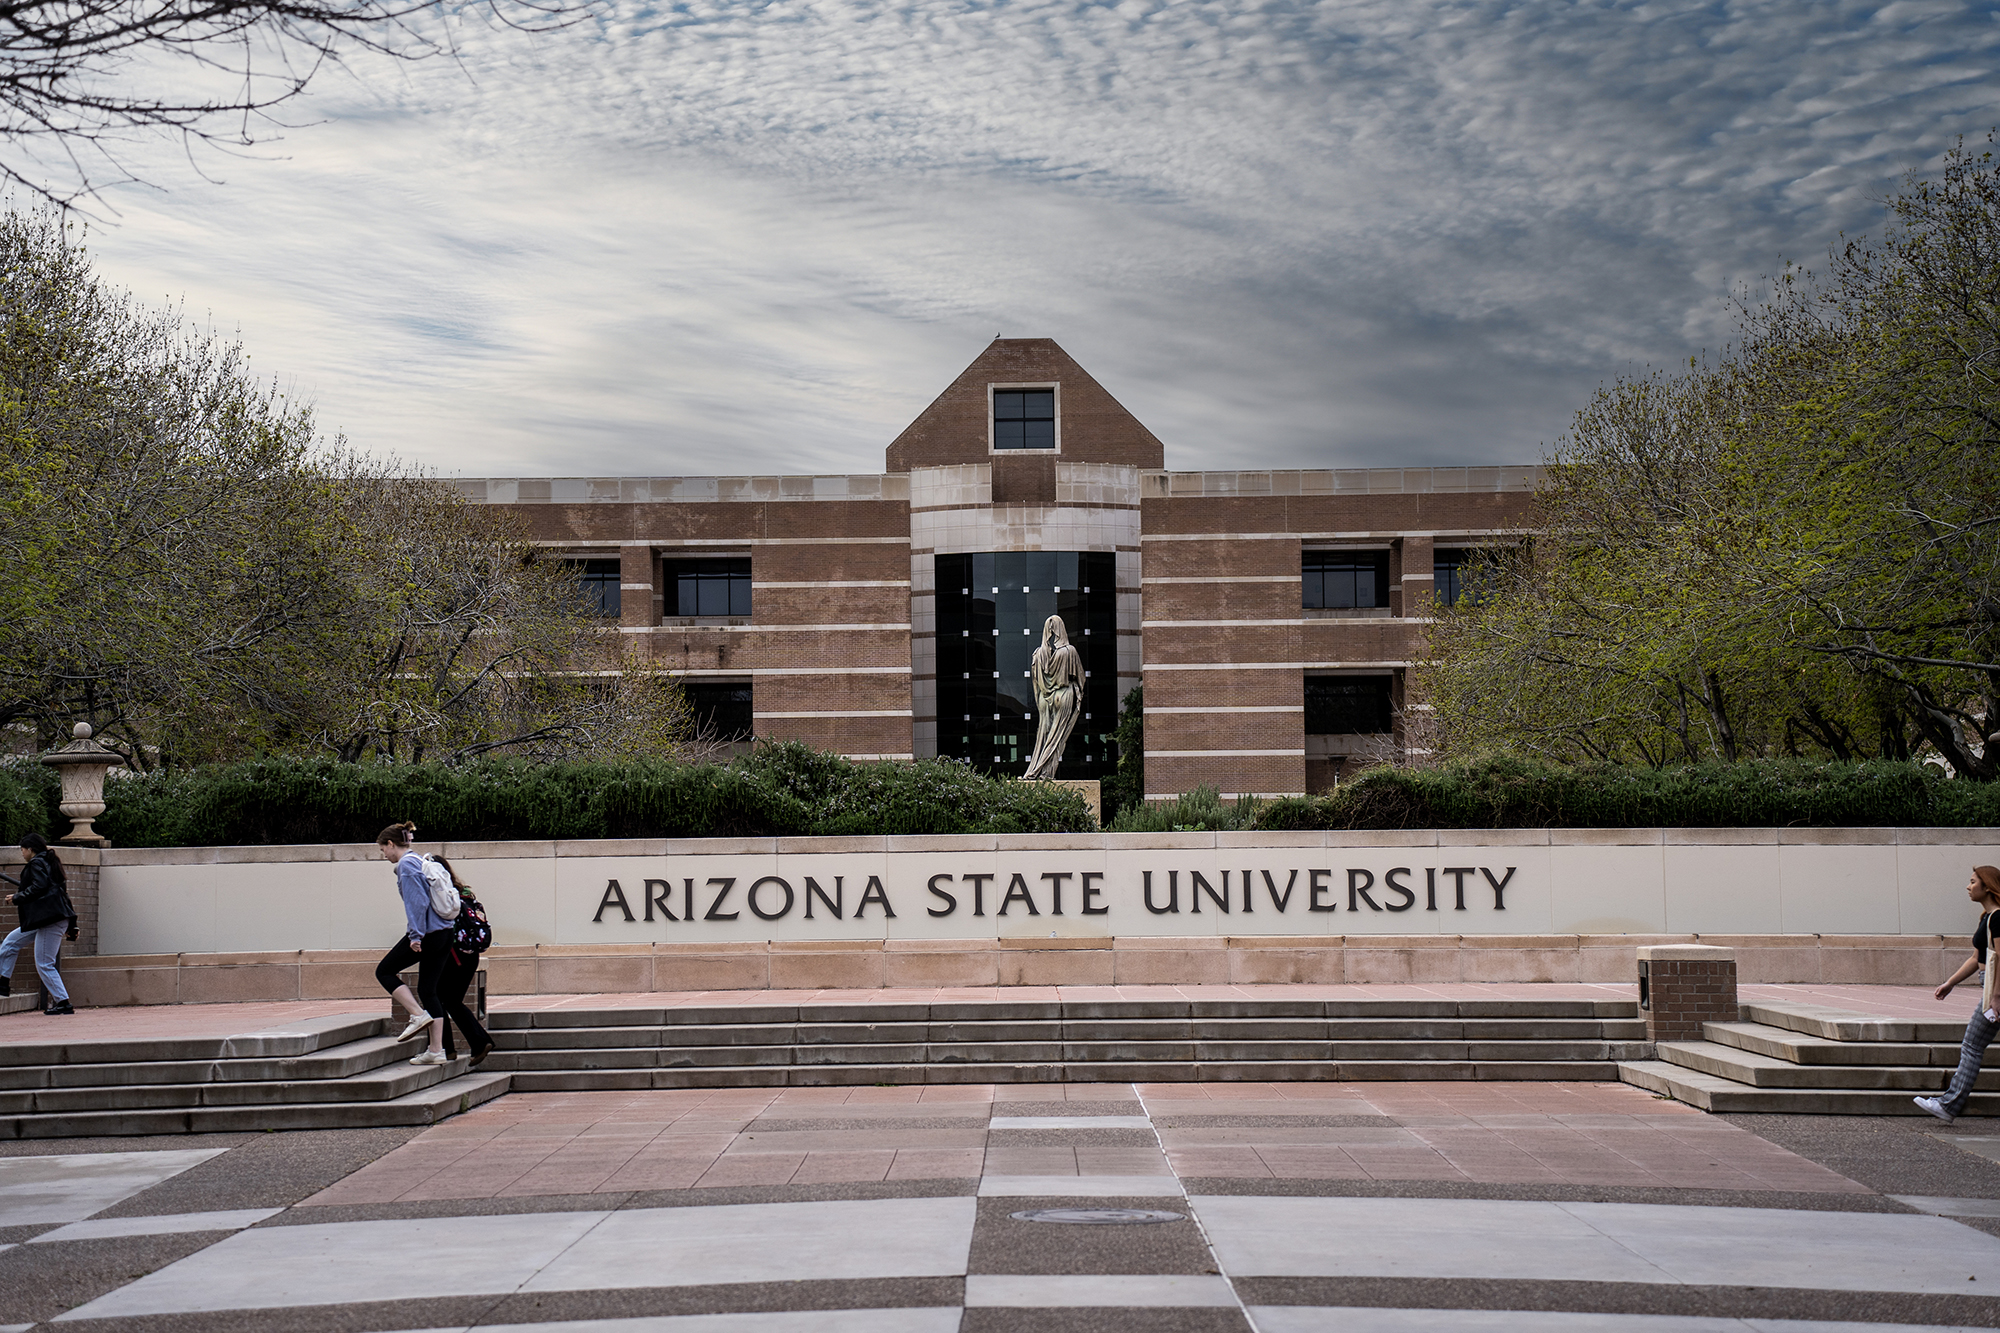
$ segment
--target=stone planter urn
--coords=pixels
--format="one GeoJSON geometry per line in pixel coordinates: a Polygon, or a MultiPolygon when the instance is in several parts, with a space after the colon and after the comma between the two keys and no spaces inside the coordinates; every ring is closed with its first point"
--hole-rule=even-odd
{"type": "Polygon", "coordinates": [[[43,755],[42,762],[57,769],[61,780],[60,812],[72,821],[71,831],[60,840],[63,844],[103,846],[106,840],[93,829],[93,820],[104,812],[103,788],[108,769],[123,763],[121,756],[91,739],[92,729],[88,723],[80,722],[74,725],[72,743],[43,755]]]}

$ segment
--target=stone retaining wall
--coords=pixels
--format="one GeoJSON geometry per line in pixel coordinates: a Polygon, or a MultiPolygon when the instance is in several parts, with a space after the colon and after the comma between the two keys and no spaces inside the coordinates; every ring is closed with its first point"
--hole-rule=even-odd
{"type": "MultiPolygon", "coordinates": [[[[1617,936],[1168,937],[1041,940],[958,940],[762,943],[711,945],[497,946],[485,956],[493,995],[627,993],[717,989],[840,989],[1187,984],[1534,982],[1633,983],[1638,945],[1696,943],[1730,947],[1743,983],[1838,983],[1935,985],[1970,952],[1964,939],[1938,936],[1617,936]]],[[[64,965],[79,1004],[107,1005],[348,998],[379,995],[372,975],[380,950],[77,957],[64,965]]]]}

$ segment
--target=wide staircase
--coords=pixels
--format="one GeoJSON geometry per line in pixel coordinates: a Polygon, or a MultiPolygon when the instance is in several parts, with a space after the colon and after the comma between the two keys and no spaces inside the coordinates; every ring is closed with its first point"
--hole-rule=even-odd
{"type": "Polygon", "coordinates": [[[507,1091],[506,1073],[468,1072],[466,1055],[443,1066],[410,1066],[407,1059],[422,1048],[421,1038],[398,1043],[386,1017],[349,1015],[301,1021],[275,1030],[222,1037],[37,1042],[0,1046],[0,1139],[428,1125],[507,1091]]]}
{"type": "Polygon", "coordinates": [[[483,1068],[512,1074],[514,1091],[956,1083],[1450,1079],[1617,1081],[1619,1062],[1649,1053],[1634,1003],[1602,1000],[1413,1001],[1220,1001],[1018,1002],[572,1009],[494,1012],[490,1023],[498,1049],[483,1068]]]}
{"type": "MultiPolygon", "coordinates": [[[[1704,1041],[1659,1042],[1653,1059],[1625,1060],[1619,1071],[1622,1080],[1713,1112],[1879,1115],[1923,1115],[1911,1098],[1943,1090],[1957,1064],[1964,1022],[1882,1019],[1818,1006],[1747,1002],[1739,1006],[1740,1021],[1704,1024],[1704,1041]]],[[[1967,1114],[2000,1114],[2000,1069],[1990,1068],[1981,1074],[1967,1114]]]]}

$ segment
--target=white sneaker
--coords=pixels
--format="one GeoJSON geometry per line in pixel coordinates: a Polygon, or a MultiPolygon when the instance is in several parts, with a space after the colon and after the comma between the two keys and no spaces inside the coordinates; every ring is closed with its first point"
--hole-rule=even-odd
{"type": "Polygon", "coordinates": [[[426,1050],[407,1061],[412,1065],[420,1066],[439,1065],[446,1063],[446,1058],[442,1052],[426,1050]]]}
{"type": "Polygon", "coordinates": [[[1955,1119],[1954,1115],[1943,1107],[1939,1098],[1918,1096],[1912,1100],[1920,1108],[1929,1114],[1947,1123],[1951,1123],[1955,1119]]]}
{"type": "Polygon", "coordinates": [[[433,1021],[432,1017],[426,1013],[419,1012],[411,1017],[407,1025],[397,1039],[399,1041],[407,1040],[425,1030],[433,1021]]]}

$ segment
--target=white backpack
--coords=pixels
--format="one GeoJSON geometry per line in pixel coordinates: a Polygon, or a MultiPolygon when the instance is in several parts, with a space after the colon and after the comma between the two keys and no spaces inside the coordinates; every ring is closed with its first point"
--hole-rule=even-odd
{"type": "Polygon", "coordinates": [[[460,896],[449,872],[444,865],[430,855],[424,855],[421,862],[428,889],[430,905],[435,914],[445,920],[455,920],[460,913],[462,905],[460,896]]]}

